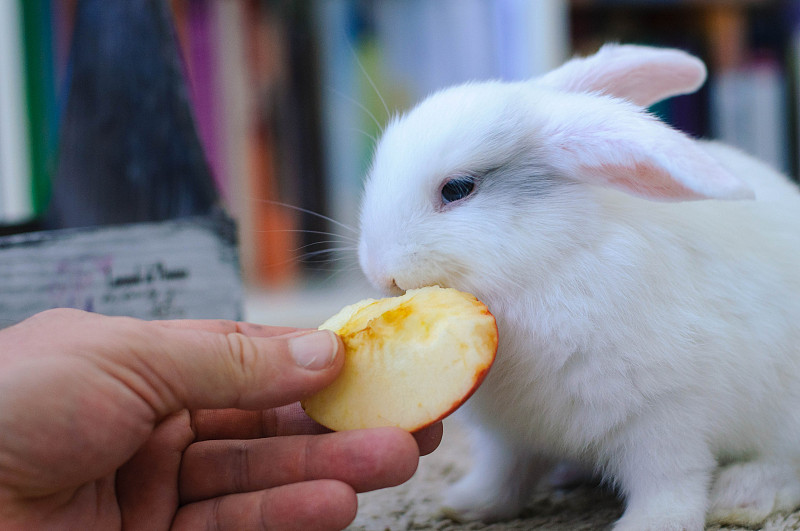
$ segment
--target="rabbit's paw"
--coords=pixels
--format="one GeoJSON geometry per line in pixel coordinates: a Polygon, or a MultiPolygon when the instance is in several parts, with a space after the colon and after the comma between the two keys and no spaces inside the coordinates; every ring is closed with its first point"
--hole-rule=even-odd
{"type": "Polygon", "coordinates": [[[662,518],[652,515],[630,515],[625,514],[613,527],[613,531],[701,531],[704,527],[701,520],[691,519],[685,520],[677,519],[673,516],[666,516],[662,518]]]}
{"type": "Polygon", "coordinates": [[[702,503],[697,505],[681,503],[680,498],[673,496],[668,492],[661,495],[645,499],[628,505],[624,514],[613,527],[613,531],[702,531],[704,527],[704,513],[702,503]]]}
{"type": "Polygon", "coordinates": [[[761,525],[771,514],[791,511],[800,506],[800,481],[793,467],[773,463],[755,462],[733,464],[721,469],[712,487],[707,522],[723,524],[748,526],[752,527],[761,525]]]}
{"type": "Polygon", "coordinates": [[[626,509],[623,515],[613,527],[613,531],[702,531],[704,527],[704,510],[705,500],[700,497],[687,497],[693,490],[690,485],[685,485],[683,489],[679,486],[673,490],[667,489],[649,496],[636,495],[628,500],[626,509]]]}
{"type": "Polygon", "coordinates": [[[521,512],[525,504],[524,498],[513,492],[515,489],[501,489],[493,488],[472,474],[470,474],[452,486],[446,493],[441,510],[449,518],[458,522],[481,521],[487,523],[512,519],[521,512]]]}

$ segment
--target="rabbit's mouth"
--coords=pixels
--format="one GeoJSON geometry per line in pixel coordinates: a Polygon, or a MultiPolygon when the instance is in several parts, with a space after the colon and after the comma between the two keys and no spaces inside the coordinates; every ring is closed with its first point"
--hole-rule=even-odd
{"type": "Polygon", "coordinates": [[[392,296],[396,296],[404,294],[407,290],[399,286],[394,278],[393,278],[387,283],[387,287],[381,290],[385,293],[392,296]]]}

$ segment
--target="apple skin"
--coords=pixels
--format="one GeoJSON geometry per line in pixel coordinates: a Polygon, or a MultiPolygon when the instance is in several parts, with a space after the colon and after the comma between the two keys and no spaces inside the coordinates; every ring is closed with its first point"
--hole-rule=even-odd
{"type": "MultiPolygon", "coordinates": [[[[410,430],[412,433],[428,427],[444,419],[452,414],[471,397],[480,386],[488,373],[490,367],[488,367],[477,373],[474,385],[470,391],[461,399],[456,401],[450,408],[437,418],[417,428],[410,430]]],[[[496,355],[496,348],[495,351],[495,355],[493,360],[496,355]]]]}
{"type": "Polygon", "coordinates": [[[486,377],[497,353],[498,333],[496,321],[486,306],[471,295],[449,288],[432,286],[408,291],[405,295],[376,300],[368,299],[345,307],[321,326],[339,334],[345,345],[345,364],[338,378],[330,386],[301,402],[308,415],[319,423],[335,431],[383,426],[395,426],[414,432],[436,423],[454,412],[474,393],[486,377]]]}

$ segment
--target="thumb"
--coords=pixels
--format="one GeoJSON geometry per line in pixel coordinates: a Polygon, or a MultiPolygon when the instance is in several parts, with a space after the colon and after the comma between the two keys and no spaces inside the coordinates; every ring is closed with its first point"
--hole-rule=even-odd
{"type": "Polygon", "coordinates": [[[268,337],[258,337],[258,328],[231,323],[235,331],[222,333],[205,330],[183,329],[159,326],[154,323],[139,322],[152,328],[148,332],[150,347],[137,356],[121,361],[142,378],[141,384],[149,387],[138,394],[152,401],[151,405],[161,416],[183,409],[239,408],[244,409],[265,409],[288,404],[304,398],[330,384],[338,374],[343,364],[343,345],[337,335],[328,330],[304,330],[268,337]],[[148,355],[151,350],[158,350],[154,355],[148,355]]]}

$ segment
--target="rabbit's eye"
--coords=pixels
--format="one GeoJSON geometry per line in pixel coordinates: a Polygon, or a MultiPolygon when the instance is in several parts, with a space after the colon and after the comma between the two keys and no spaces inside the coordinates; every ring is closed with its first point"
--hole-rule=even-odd
{"type": "Polygon", "coordinates": [[[469,176],[460,176],[447,181],[444,185],[441,192],[442,202],[446,204],[463,199],[468,196],[474,191],[475,185],[475,179],[469,176]]]}

